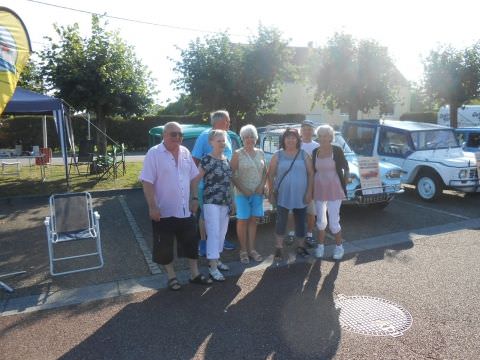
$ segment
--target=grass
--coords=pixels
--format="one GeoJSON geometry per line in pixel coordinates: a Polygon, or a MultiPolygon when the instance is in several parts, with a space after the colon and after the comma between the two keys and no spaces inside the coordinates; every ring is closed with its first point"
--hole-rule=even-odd
{"type": "MultiPolygon", "coordinates": [[[[53,193],[62,193],[67,191],[64,166],[58,165],[49,165],[46,169],[46,180],[42,183],[39,166],[30,166],[21,166],[20,175],[12,174],[0,174],[0,198],[19,196],[42,195],[49,195],[53,193]]],[[[79,166],[79,170],[83,174],[78,176],[76,169],[72,166],[70,176],[70,187],[69,191],[75,192],[82,191],[90,191],[116,189],[125,189],[141,187],[138,177],[142,168],[143,162],[126,162],[126,174],[122,175],[120,169],[117,179],[110,178],[106,179],[98,180],[96,175],[82,175],[88,170],[86,165],[79,166]]],[[[11,172],[12,168],[7,170],[11,172]]]]}

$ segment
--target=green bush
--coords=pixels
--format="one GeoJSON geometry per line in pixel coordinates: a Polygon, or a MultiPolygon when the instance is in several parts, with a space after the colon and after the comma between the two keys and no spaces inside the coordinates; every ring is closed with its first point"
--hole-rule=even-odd
{"type": "Polygon", "coordinates": [[[400,120],[407,121],[413,121],[431,123],[437,123],[437,113],[435,112],[413,112],[409,113],[405,113],[400,116],[400,120]]]}

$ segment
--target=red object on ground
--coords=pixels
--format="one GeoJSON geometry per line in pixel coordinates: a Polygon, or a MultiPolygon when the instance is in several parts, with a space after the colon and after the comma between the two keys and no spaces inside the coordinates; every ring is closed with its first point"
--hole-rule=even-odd
{"type": "Polygon", "coordinates": [[[38,165],[50,164],[52,156],[52,149],[50,148],[40,148],[40,154],[44,154],[42,155],[44,156],[35,158],[35,164],[38,165]]]}

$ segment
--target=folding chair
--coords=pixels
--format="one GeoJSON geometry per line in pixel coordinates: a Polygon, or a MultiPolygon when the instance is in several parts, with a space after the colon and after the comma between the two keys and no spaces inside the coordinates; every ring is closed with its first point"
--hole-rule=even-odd
{"type": "Polygon", "coordinates": [[[97,211],[93,211],[91,196],[88,192],[77,193],[55,194],[50,197],[50,216],[45,219],[44,223],[46,227],[50,265],[50,274],[54,276],[102,268],[104,264],[101,246],[99,222],[100,216],[97,211]],[[77,269],[58,272],[55,265],[57,263],[84,257],[97,257],[99,264],[95,266],[79,267],[77,269]],[[86,252],[78,250],[78,246],[71,246],[74,244],[69,244],[59,245],[72,241],[78,242],[83,241],[95,242],[95,252],[86,252]],[[55,252],[59,250],[59,246],[63,247],[63,253],[74,248],[76,254],[69,256],[55,257],[55,252]]]}
{"type": "Polygon", "coordinates": [[[87,165],[88,168],[84,175],[88,175],[90,172],[90,167],[93,162],[94,158],[94,144],[93,140],[81,140],[79,144],[79,150],[78,154],[72,154],[72,158],[70,164],[69,173],[72,166],[73,166],[77,169],[77,174],[80,175],[79,165],[87,165]]]}

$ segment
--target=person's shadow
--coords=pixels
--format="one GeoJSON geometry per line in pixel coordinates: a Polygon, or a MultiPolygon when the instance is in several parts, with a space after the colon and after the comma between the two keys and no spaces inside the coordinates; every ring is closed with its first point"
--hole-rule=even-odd
{"type": "Polygon", "coordinates": [[[259,281],[257,272],[246,272],[239,278],[229,278],[222,284],[215,284],[209,289],[193,286],[186,286],[179,292],[161,290],[139,303],[130,303],[86,339],[61,357],[63,359],[196,359],[331,359],[336,353],[340,339],[340,328],[333,294],[334,284],[340,266],[336,262],[318,290],[321,275],[319,262],[312,264],[297,264],[291,267],[267,268],[259,281]]]}
{"type": "Polygon", "coordinates": [[[339,320],[339,310],[335,309],[334,296],[334,285],[339,269],[339,262],[335,262],[321,285],[321,265],[318,261],[312,264],[298,264],[292,267],[270,268],[265,271],[262,278],[253,291],[228,308],[228,320],[210,337],[204,359],[330,359],[336,355],[341,335],[339,320]]]}

